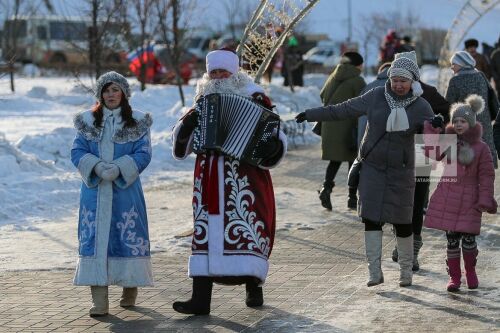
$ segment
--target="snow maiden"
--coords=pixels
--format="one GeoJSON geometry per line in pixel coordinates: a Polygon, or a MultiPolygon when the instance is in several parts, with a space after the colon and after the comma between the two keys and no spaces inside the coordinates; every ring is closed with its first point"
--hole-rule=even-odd
{"type": "Polygon", "coordinates": [[[92,110],[80,113],[75,116],[74,123],[77,133],[71,152],[71,160],[78,170],[83,180],[81,188],[78,233],[79,247],[79,258],[74,279],[74,285],[91,286],[93,305],[90,311],[90,316],[100,316],[108,314],[108,285],[118,285],[124,287],[120,303],[122,307],[134,306],[137,295],[137,287],[153,285],[146,207],[139,175],[150,164],[151,156],[150,126],[153,122],[150,114],[140,112],[131,108],[128,102],[130,90],[127,80],[121,75],[115,72],[109,72],[98,78],[95,96],[98,101],[92,110]]]}

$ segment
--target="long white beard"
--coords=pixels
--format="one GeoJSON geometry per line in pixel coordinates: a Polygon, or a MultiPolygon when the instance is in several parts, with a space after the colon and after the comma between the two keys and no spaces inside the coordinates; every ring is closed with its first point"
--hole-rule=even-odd
{"type": "Polygon", "coordinates": [[[244,96],[248,96],[258,91],[263,89],[254,83],[250,76],[243,72],[239,72],[225,79],[210,79],[208,73],[205,73],[202,78],[198,81],[194,100],[196,101],[200,96],[215,93],[230,93],[244,96]]]}

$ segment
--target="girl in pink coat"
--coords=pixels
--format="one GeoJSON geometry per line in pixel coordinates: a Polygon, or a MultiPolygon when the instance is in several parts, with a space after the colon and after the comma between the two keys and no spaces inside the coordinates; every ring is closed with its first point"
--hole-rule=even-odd
{"type": "MultiPolygon", "coordinates": [[[[445,129],[445,134],[456,134],[458,142],[457,153],[457,164],[444,164],[443,175],[449,174],[447,168],[456,168],[456,177],[442,177],[430,200],[424,223],[426,227],[446,231],[447,241],[447,263],[450,279],[447,285],[447,291],[458,291],[461,283],[460,250],[460,239],[462,242],[462,247],[467,285],[470,290],[478,287],[478,280],[475,270],[476,260],[478,252],[475,236],[480,234],[481,218],[483,212],[495,214],[498,206],[494,198],[494,183],[495,175],[492,158],[488,145],[481,140],[482,134],[482,125],[476,121],[476,115],[483,111],[485,102],[481,96],[475,94],[468,96],[464,103],[452,104],[450,112],[453,121],[445,129]]],[[[423,134],[439,134],[441,130],[439,122],[434,118],[432,124],[426,121],[423,134]]],[[[426,147],[438,145],[434,136],[425,136],[426,147]]]]}

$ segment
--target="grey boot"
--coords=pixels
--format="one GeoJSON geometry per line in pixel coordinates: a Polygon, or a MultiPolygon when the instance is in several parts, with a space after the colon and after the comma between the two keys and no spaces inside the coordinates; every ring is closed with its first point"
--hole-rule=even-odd
{"type": "Polygon", "coordinates": [[[108,286],[91,286],[92,300],[93,304],[89,312],[90,317],[96,317],[103,316],[107,315],[109,311],[108,290],[108,286]]]}
{"type": "Polygon", "coordinates": [[[130,307],[135,305],[136,300],[138,292],[138,288],[136,287],[128,288],[124,287],[120,301],[120,306],[123,307],[130,307]]]}
{"type": "Polygon", "coordinates": [[[370,287],[383,283],[384,281],[383,273],[381,269],[382,243],[382,231],[365,231],[365,249],[369,272],[369,279],[366,286],[370,287]]]}
{"type": "Polygon", "coordinates": [[[412,277],[413,273],[412,269],[413,265],[413,255],[414,251],[413,246],[413,235],[407,237],[396,237],[397,241],[398,255],[398,260],[400,267],[400,277],[399,284],[401,287],[412,286],[412,277]]]}
{"type": "Polygon", "coordinates": [[[418,258],[419,252],[423,244],[422,238],[421,235],[414,235],[416,234],[413,235],[414,239],[413,247],[414,251],[413,264],[412,270],[414,271],[418,271],[419,269],[419,265],[418,258]]]}

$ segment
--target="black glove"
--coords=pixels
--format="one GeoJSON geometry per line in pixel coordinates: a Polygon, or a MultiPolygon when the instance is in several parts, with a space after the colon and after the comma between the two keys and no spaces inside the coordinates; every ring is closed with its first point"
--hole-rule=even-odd
{"type": "Polygon", "coordinates": [[[191,109],[182,120],[183,127],[191,133],[198,124],[198,115],[195,109],[191,109]]]}
{"type": "Polygon", "coordinates": [[[444,124],[444,119],[442,115],[440,114],[436,115],[435,115],[431,121],[431,124],[433,128],[442,128],[444,124]]]}
{"type": "Polygon", "coordinates": [[[272,136],[268,141],[259,145],[255,150],[255,157],[258,158],[266,159],[275,155],[281,150],[282,146],[282,142],[276,136],[272,136]]]}
{"type": "Polygon", "coordinates": [[[301,123],[307,120],[306,116],[306,112],[302,112],[298,114],[295,118],[295,119],[297,123],[301,123]]]}

